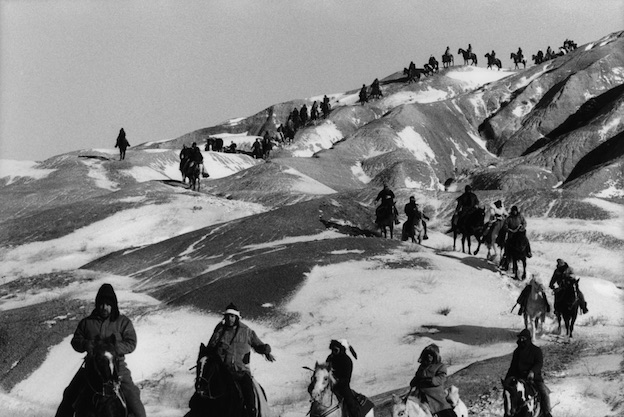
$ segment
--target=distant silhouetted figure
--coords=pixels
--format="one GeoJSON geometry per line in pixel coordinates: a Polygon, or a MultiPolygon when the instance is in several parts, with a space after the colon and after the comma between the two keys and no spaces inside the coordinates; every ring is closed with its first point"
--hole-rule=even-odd
{"type": "Polygon", "coordinates": [[[120,160],[121,160],[125,159],[126,149],[126,148],[131,146],[126,138],[126,134],[123,128],[121,128],[117,138],[115,148],[119,148],[120,154],[120,160]]]}
{"type": "Polygon", "coordinates": [[[359,102],[361,102],[363,106],[363,104],[368,101],[367,90],[367,88],[365,84],[364,83],[359,93],[359,102]]]}
{"type": "Polygon", "coordinates": [[[329,114],[331,110],[331,105],[329,101],[329,98],[325,95],[321,104],[321,110],[323,113],[323,118],[326,118],[329,114]]]}
{"type": "Polygon", "coordinates": [[[318,106],[317,101],[314,101],[311,108],[311,120],[314,121],[318,119],[319,114],[318,110],[318,106]]]}
{"type": "Polygon", "coordinates": [[[301,126],[305,126],[308,120],[308,112],[306,104],[303,104],[299,112],[299,116],[301,121],[301,126]]]}

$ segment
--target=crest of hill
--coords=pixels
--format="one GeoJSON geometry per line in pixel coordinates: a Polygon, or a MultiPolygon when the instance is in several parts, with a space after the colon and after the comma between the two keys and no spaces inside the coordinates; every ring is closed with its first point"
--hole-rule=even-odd
{"type": "MultiPolygon", "coordinates": [[[[339,94],[328,94],[334,111],[328,117],[297,131],[294,142],[275,152],[275,162],[297,170],[334,190],[361,188],[386,182],[397,188],[440,190],[449,178],[462,178],[484,188],[511,191],[562,186],[573,191],[590,192],[597,195],[624,188],[621,176],[622,154],[616,141],[624,126],[621,116],[624,72],[624,32],[616,32],[562,56],[524,70],[501,72],[472,67],[459,66],[441,70],[438,74],[410,83],[398,72],[382,79],[383,97],[361,105],[358,101],[358,89],[339,94]],[[303,160],[313,156],[318,159],[314,162],[303,160]],[[477,81],[488,73],[488,81],[477,81]],[[605,149],[610,151],[608,156],[601,155],[605,149]]],[[[322,96],[276,104],[248,118],[233,119],[219,125],[194,131],[173,140],[141,145],[145,148],[153,147],[177,149],[192,140],[202,144],[210,135],[239,134],[253,136],[274,130],[285,121],[292,109],[321,100],[322,96]]]]}

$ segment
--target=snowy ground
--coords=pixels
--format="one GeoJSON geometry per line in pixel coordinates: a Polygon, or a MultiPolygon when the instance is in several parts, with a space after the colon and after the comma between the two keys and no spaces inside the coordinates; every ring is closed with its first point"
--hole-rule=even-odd
{"type": "MultiPolygon", "coordinates": [[[[353,387],[368,395],[374,395],[406,385],[417,366],[417,358],[422,348],[433,341],[426,334],[436,331],[436,326],[470,326],[517,331],[523,327],[522,319],[509,311],[523,285],[501,276],[473,258],[458,252],[449,252],[452,242],[448,236],[433,231],[421,250],[408,243],[391,255],[313,268],[301,290],[283,308],[297,315],[297,320],[278,328],[264,322],[248,322],[265,342],[272,345],[277,361],[270,364],[257,355],[252,358],[253,372],[266,389],[274,412],[282,417],[304,417],[308,410],[308,397],[305,389],[310,376],[302,367],[326,359],[329,339],[346,337],[357,351],[353,387]],[[415,263],[432,265],[427,270],[414,267],[415,263]]],[[[116,287],[122,310],[131,315],[138,333],[139,347],[127,359],[136,382],[144,386],[142,394],[149,416],[182,416],[193,389],[193,367],[199,343],[206,342],[220,317],[185,308],[165,308],[156,300],[135,291],[138,282],[129,277],[101,275],[94,279],[80,281],[55,292],[24,291],[20,296],[0,301],[0,310],[7,310],[57,297],[92,300],[101,283],[110,282],[116,287]]],[[[73,269],[105,253],[127,246],[154,242],[183,231],[262,211],[261,206],[203,196],[197,202],[211,208],[196,215],[175,216],[177,202],[119,212],[109,219],[77,231],[65,238],[13,248],[2,253],[2,275],[11,276],[73,269]],[[162,222],[174,218],[186,219],[184,224],[162,222]],[[91,233],[94,228],[108,233],[91,233]]],[[[535,241],[536,256],[531,260],[529,272],[538,274],[546,285],[557,257],[562,257],[583,270],[581,286],[589,303],[590,313],[578,318],[577,338],[607,337],[616,340],[624,325],[623,291],[612,282],[591,271],[604,271],[606,265],[616,274],[622,271],[622,263],[613,259],[613,252],[586,245],[589,256],[579,256],[577,244],[562,245],[535,241]]],[[[83,356],[71,350],[68,338],[51,349],[43,365],[10,392],[0,394],[2,416],[51,416],[60,399],[62,391],[80,365],[83,356]]],[[[621,355],[601,356],[601,363],[580,365],[568,371],[569,376],[551,384],[553,404],[557,404],[557,415],[576,415],[577,410],[586,410],[585,415],[610,415],[603,401],[604,383],[595,380],[590,391],[586,382],[587,374],[582,367],[619,370],[621,355]]],[[[451,373],[479,360],[508,353],[514,349],[513,339],[495,339],[476,344],[450,339],[437,341],[451,373]]],[[[580,221],[528,218],[529,225],[552,231],[584,230],[591,225],[580,221]]],[[[618,220],[592,222],[591,227],[622,238],[622,207],[591,199],[618,215],[618,220]]],[[[553,323],[548,319],[546,329],[552,331],[553,323]]],[[[537,344],[548,343],[553,339],[549,336],[537,344]]]]}
{"type": "MultiPolygon", "coordinates": [[[[330,339],[346,337],[358,353],[352,387],[370,396],[407,385],[417,366],[417,357],[438,327],[469,326],[500,335],[477,343],[468,343],[469,335],[436,341],[452,373],[476,361],[509,353],[515,348],[513,334],[523,327],[522,319],[510,310],[523,285],[501,276],[480,259],[450,250],[453,238],[433,230],[422,248],[407,243],[390,255],[313,268],[299,292],[281,307],[296,318],[286,325],[246,321],[273,350],[278,362],[268,363],[258,355],[252,357],[252,371],[266,390],[274,413],[283,417],[305,417],[309,406],[306,388],[310,374],[301,368],[326,359],[330,339]],[[413,265],[431,265],[425,269],[413,265]]],[[[138,334],[138,349],[126,357],[136,383],[142,386],[142,397],[150,417],[183,416],[193,389],[193,367],[199,342],[206,342],[221,317],[186,308],[165,308],[159,301],[140,293],[139,283],[130,277],[91,274],[59,290],[38,291],[26,289],[16,296],[0,300],[0,312],[56,298],[92,300],[102,282],[114,284],[122,310],[132,318],[138,334]]],[[[153,243],[195,229],[267,210],[260,205],[217,198],[204,194],[193,194],[195,204],[190,206],[183,190],[171,192],[177,195],[170,203],[125,210],[62,238],[0,250],[0,284],[21,276],[75,269],[114,250],[153,243]]],[[[621,340],[624,318],[622,280],[624,268],[620,251],[584,241],[564,243],[539,240],[532,242],[535,256],[529,261],[529,274],[536,274],[547,285],[557,258],[565,258],[577,271],[591,311],[577,320],[576,338],[621,340]]],[[[80,365],[83,356],[73,351],[68,338],[51,348],[43,365],[9,392],[0,392],[0,416],[52,416],[63,390],[80,365]]],[[[549,381],[556,416],[613,416],[605,403],[607,397],[622,394],[613,392],[613,384],[593,376],[604,370],[621,371],[622,354],[608,354],[577,364],[555,381],[549,381]]],[[[529,233],[601,232],[621,240],[624,236],[624,208],[598,199],[587,200],[612,212],[616,219],[588,222],[568,219],[528,218],[529,233]]],[[[510,73],[479,69],[447,72],[446,76],[469,80],[480,86],[510,73]]],[[[38,179],[50,173],[33,163],[0,161],[0,179],[15,171],[38,179]]],[[[224,155],[205,153],[213,179],[229,175],[224,155]]],[[[421,96],[387,97],[396,101],[431,101],[444,98],[442,93],[430,92],[421,96]]],[[[223,135],[227,146],[231,140],[241,144],[254,138],[223,135]]],[[[355,96],[336,96],[336,100],[343,104],[352,102],[355,96]]],[[[552,343],[554,336],[547,335],[536,344],[552,343]]],[[[547,319],[546,332],[554,330],[552,318],[547,319]]],[[[144,170],[132,173],[141,182],[144,170]]],[[[311,135],[309,147],[319,140],[311,135]]],[[[116,156],[115,149],[101,150],[116,156]]],[[[143,180],[153,180],[153,172],[143,180]]],[[[338,234],[324,234],[329,239],[338,234]]]]}

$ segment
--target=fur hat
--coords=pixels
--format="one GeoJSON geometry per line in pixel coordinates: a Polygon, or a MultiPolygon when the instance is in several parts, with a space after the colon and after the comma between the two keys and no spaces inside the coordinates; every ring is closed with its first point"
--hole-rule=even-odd
{"type": "Polygon", "coordinates": [[[241,316],[241,314],[239,309],[232,303],[230,303],[223,312],[223,315],[230,314],[237,316],[239,319],[241,316]]]}
{"type": "Polygon", "coordinates": [[[330,348],[337,347],[338,347],[341,352],[346,352],[348,350],[357,361],[357,355],[353,347],[351,346],[350,345],[346,339],[337,340],[333,339],[330,343],[330,348]]]}

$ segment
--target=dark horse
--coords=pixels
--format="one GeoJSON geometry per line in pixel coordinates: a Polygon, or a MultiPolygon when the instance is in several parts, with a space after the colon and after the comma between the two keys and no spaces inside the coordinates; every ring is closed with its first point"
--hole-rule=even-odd
{"type": "Polygon", "coordinates": [[[380,229],[383,234],[384,238],[387,238],[387,228],[390,232],[390,238],[393,239],[393,230],[395,222],[395,206],[379,206],[376,210],[376,223],[380,229]]]}
{"type": "Polygon", "coordinates": [[[526,231],[513,231],[505,228],[500,233],[505,237],[501,237],[501,239],[505,239],[505,246],[504,244],[505,253],[501,261],[501,269],[507,271],[509,266],[509,262],[512,262],[512,271],[516,280],[520,279],[518,276],[518,261],[522,262],[523,268],[522,280],[526,279],[526,261],[529,248],[529,242],[526,236],[526,231]]]}
{"type": "Polygon", "coordinates": [[[513,59],[515,65],[515,69],[517,69],[519,68],[518,64],[521,63],[523,64],[524,68],[526,68],[526,61],[523,57],[523,56],[512,52],[510,56],[510,59],[513,59]]]}
{"type": "Polygon", "coordinates": [[[501,61],[497,58],[493,58],[491,54],[490,53],[486,53],[485,56],[488,60],[487,68],[489,69],[493,67],[494,65],[498,67],[499,71],[501,69],[502,65],[501,61]]]}
{"type": "Polygon", "coordinates": [[[439,70],[439,62],[434,58],[436,57],[432,56],[429,59],[428,64],[432,70],[432,72],[438,72],[439,70]]]}
{"type": "Polygon", "coordinates": [[[75,408],[75,417],[127,417],[127,410],[125,400],[120,389],[121,383],[118,371],[118,356],[115,347],[115,336],[112,335],[105,339],[96,339],[93,352],[85,361],[85,368],[86,386],[78,398],[75,408]]]}
{"type": "Polygon", "coordinates": [[[220,416],[225,417],[238,417],[244,415],[243,400],[234,378],[221,359],[217,354],[214,348],[205,346],[202,342],[200,347],[196,365],[195,392],[189,402],[190,411],[184,417],[220,416]]]}
{"type": "Polygon", "coordinates": [[[189,178],[189,188],[193,190],[199,191],[200,187],[200,179],[201,175],[200,164],[193,161],[189,161],[186,165],[182,173],[184,182],[184,178],[189,178]]]}
{"type": "Polygon", "coordinates": [[[462,245],[462,252],[465,253],[465,244],[467,240],[468,252],[471,253],[471,236],[475,237],[478,243],[478,247],[475,251],[475,255],[479,251],[481,243],[480,239],[483,232],[484,226],[485,208],[478,207],[462,216],[461,214],[456,222],[454,217],[452,221],[453,226],[452,229],[454,235],[453,246],[453,250],[456,250],[456,239],[459,234],[463,235],[461,239],[462,245]]]}
{"type": "Polygon", "coordinates": [[[572,335],[579,308],[578,283],[578,279],[571,278],[563,279],[562,286],[555,290],[555,294],[554,311],[556,315],[558,323],[558,334],[561,334],[561,318],[563,317],[566,330],[566,335],[572,338],[572,335]]]}
{"type": "Polygon", "coordinates": [[[454,66],[454,59],[453,55],[449,53],[450,54],[446,54],[442,55],[443,68],[449,68],[450,66],[454,66]]]}
{"type": "Polygon", "coordinates": [[[541,399],[538,391],[532,384],[524,380],[513,377],[510,377],[505,380],[501,380],[503,388],[503,395],[504,417],[537,417],[543,415],[541,407],[541,399]]]}
{"type": "Polygon", "coordinates": [[[410,65],[410,68],[404,68],[403,73],[403,74],[407,76],[407,83],[415,82],[419,80],[420,78],[420,72],[415,68],[417,67],[411,67],[410,65]]]}
{"type": "Polygon", "coordinates": [[[477,57],[475,53],[466,51],[462,48],[459,48],[458,53],[462,55],[464,60],[464,65],[469,65],[468,61],[473,61],[469,64],[471,65],[477,65],[477,57]]]}

